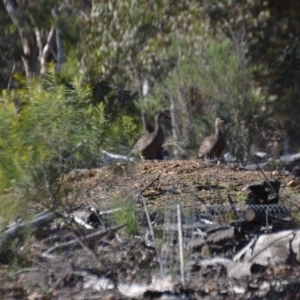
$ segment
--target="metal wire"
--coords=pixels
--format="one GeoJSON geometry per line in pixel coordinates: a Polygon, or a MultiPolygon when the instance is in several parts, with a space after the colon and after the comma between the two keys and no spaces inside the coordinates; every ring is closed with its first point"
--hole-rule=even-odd
{"type": "Polygon", "coordinates": [[[205,220],[215,222],[218,216],[219,218],[217,223],[222,224],[227,223],[234,219],[241,220],[245,220],[245,214],[248,209],[252,209],[258,212],[267,212],[269,216],[281,219],[286,218],[291,216],[290,210],[284,205],[280,204],[260,205],[236,204],[214,204],[210,205],[202,205],[196,213],[197,217],[197,220],[201,222],[201,221],[205,222],[205,220]]]}

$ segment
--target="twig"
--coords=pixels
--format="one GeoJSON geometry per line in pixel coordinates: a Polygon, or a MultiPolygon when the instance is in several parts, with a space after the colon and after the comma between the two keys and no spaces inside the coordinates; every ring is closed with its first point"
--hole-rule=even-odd
{"type": "Polygon", "coordinates": [[[116,208],[114,209],[113,209],[105,211],[101,211],[100,210],[99,215],[110,214],[115,212],[118,211],[123,210],[120,208],[116,208]]]}
{"type": "Polygon", "coordinates": [[[192,195],[198,200],[202,202],[204,205],[205,203],[205,201],[199,197],[197,195],[194,191],[192,191],[192,195]]]}
{"type": "Polygon", "coordinates": [[[7,89],[9,91],[11,90],[11,86],[12,84],[13,78],[16,68],[16,62],[14,61],[11,73],[11,75],[8,82],[7,89]]]}
{"type": "Polygon", "coordinates": [[[154,182],[160,178],[160,174],[158,174],[156,178],[151,181],[146,187],[139,192],[140,195],[142,195],[142,193],[150,187],[154,182]]]}
{"type": "Polygon", "coordinates": [[[181,208],[180,204],[177,204],[177,211],[178,229],[178,235],[179,251],[180,265],[181,281],[183,285],[184,286],[185,286],[184,267],[184,261],[183,244],[182,227],[181,212],[181,208]]]}
{"type": "Polygon", "coordinates": [[[145,195],[142,197],[154,197],[159,196],[166,193],[168,191],[164,190],[166,191],[162,191],[158,193],[145,195]]]}
{"type": "Polygon", "coordinates": [[[252,240],[237,253],[234,255],[233,260],[235,262],[239,260],[246,252],[256,241],[257,240],[257,236],[255,236],[252,240]]]}
{"type": "Polygon", "coordinates": [[[43,269],[50,270],[48,269],[53,270],[55,269],[49,264],[50,263],[45,264],[38,261],[34,258],[32,258],[31,261],[36,264],[43,268],[43,269]]]}
{"type": "Polygon", "coordinates": [[[160,174],[158,174],[156,178],[151,181],[147,186],[138,193],[138,196],[141,197],[146,215],[150,232],[152,236],[154,246],[156,251],[157,257],[158,262],[160,266],[160,270],[162,271],[160,256],[157,245],[155,237],[155,235],[151,221],[151,220],[146,203],[145,199],[147,199],[141,194],[150,187],[154,182],[160,178],[160,174]]]}
{"type": "Polygon", "coordinates": [[[81,237],[80,238],[74,230],[72,233],[72,235],[81,246],[87,253],[91,255],[96,263],[96,264],[100,264],[100,263],[96,256],[94,251],[92,250],[90,246],[86,245],[81,237]]]}
{"type": "Polygon", "coordinates": [[[154,229],[153,228],[150,217],[145,200],[146,198],[140,194],[138,195],[141,197],[145,211],[149,227],[150,232],[152,236],[153,241],[155,250],[156,250],[157,257],[158,263],[159,261],[160,268],[162,271],[161,267],[162,269],[161,263],[160,256],[157,245],[155,237],[154,229]]]}

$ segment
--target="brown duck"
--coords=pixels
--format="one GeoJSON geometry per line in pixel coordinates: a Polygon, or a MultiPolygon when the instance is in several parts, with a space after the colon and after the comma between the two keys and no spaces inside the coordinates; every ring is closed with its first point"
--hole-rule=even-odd
{"type": "Polygon", "coordinates": [[[163,113],[158,113],[155,117],[155,127],[154,131],[143,136],[138,140],[133,149],[133,153],[138,154],[140,155],[142,159],[147,158],[145,157],[151,156],[161,149],[162,146],[164,142],[164,134],[160,123],[162,119],[171,119],[170,117],[163,113]]]}
{"type": "Polygon", "coordinates": [[[220,162],[220,157],[226,146],[226,141],[221,129],[224,124],[230,125],[225,120],[221,118],[217,118],[215,121],[215,134],[211,136],[206,137],[203,141],[199,148],[198,153],[198,158],[205,158],[207,162],[207,158],[212,159],[217,158],[218,160],[218,166],[220,162]]]}

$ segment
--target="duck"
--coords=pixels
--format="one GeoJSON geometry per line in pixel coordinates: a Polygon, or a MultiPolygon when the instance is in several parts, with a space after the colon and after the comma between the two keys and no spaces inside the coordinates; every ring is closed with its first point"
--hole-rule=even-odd
{"type": "Polygon", "coordinates": [[[226,141],[222,131],[222,127],[225,125],[230,125],[230,123],[229,123],[222,118],[218,117],[215,121],[215,134],[207,137],[203,140],[199,148],[197,157],[200,159],[205,157],[206,163],[208,158],[211,159],[217,158],[218,162],[218,166],[220,163],[220,157],[226,147],[226,141]]]}
{"type": "Polygon", "coordinates": [[[145,158],[150,157],[157,153],[162,147],[165,139],[164,136],[163,130],[161,126],[161,121],[164,119],[170,119],[172,118],[162,112],[159,112],[155,117],[155,128],[153,132],[151,133],[146,134],[139,139],[135,145],[132,152],[135,154],[139,154],[142,159],[147,159],[145,158]]]}

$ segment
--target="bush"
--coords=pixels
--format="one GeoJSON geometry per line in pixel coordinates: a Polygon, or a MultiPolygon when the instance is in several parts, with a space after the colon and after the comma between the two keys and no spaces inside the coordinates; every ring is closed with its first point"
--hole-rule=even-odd
{"type": "Polygon", "coordinates": [[[3,90],[0,102],[0,205],[6,208],[6,201],[10,201],[10,194],[14,198],[38,201],[48,206],[52,206],[53,202],[60,201],[62,196],[61,186],[63,176],[72,169],[96,167],[101,164],[101,150],[109,148],[122,149],[126,152],[134,136],[134,127],[131,118],[120,118],[111,123],[105,115],[103,105],[91,105],[91,90],[88,85],[84,85],[77,79],[67,85],[59,84],[54,71],[50,69],[48,74],[43,78],[26,83],[23,88],[9,92],[3,90]]]}

